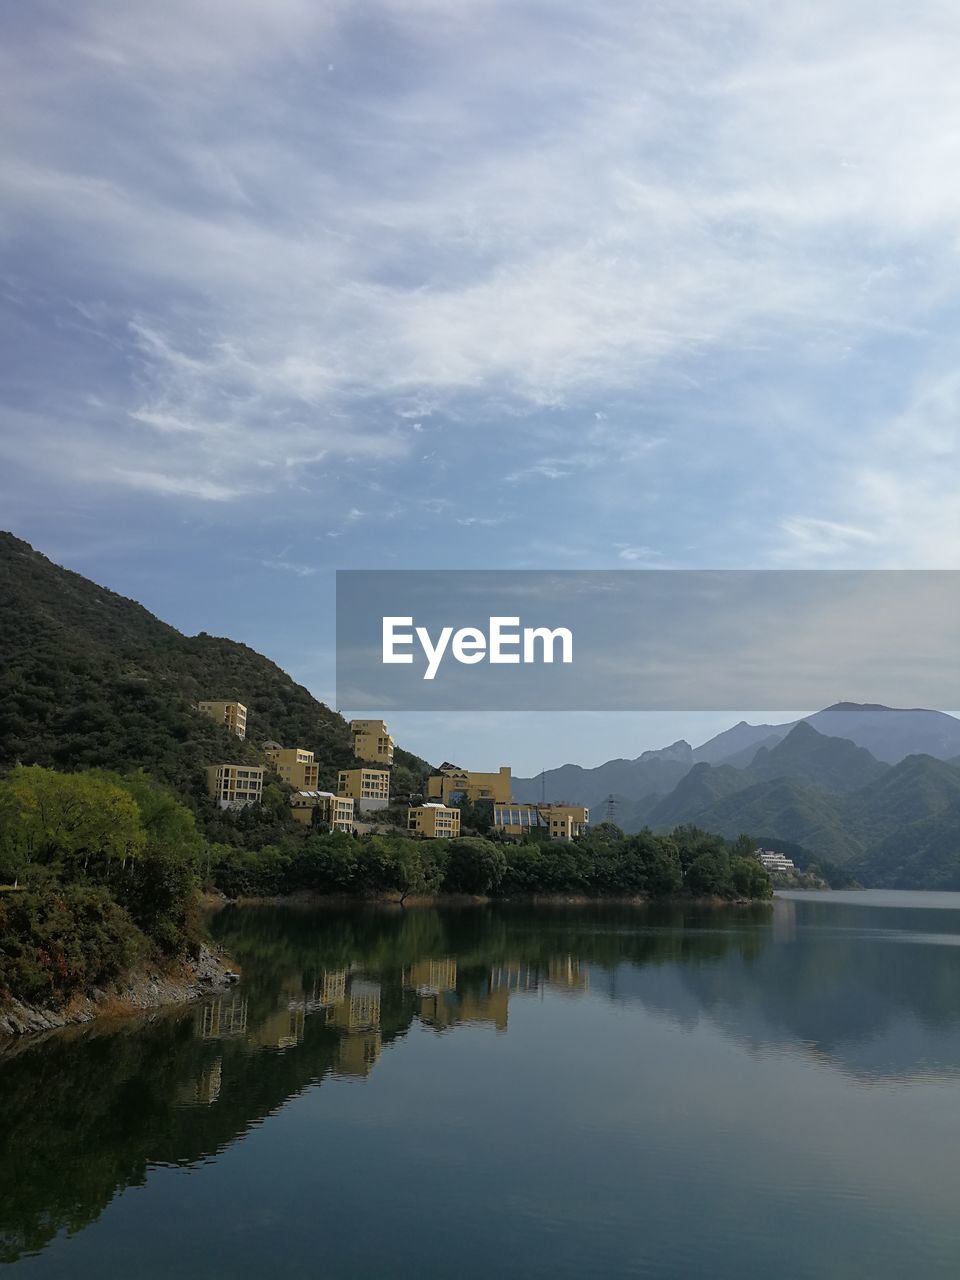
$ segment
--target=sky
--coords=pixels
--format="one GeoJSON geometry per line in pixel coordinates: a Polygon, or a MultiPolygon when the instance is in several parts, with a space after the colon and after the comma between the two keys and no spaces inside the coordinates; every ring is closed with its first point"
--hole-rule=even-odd
{"type": "MultiPolygon", "coordinates": [[[[5,126],[0,142],[0,522],[55,560],[140,601],[180,629],[228,635],[254,645],[327,701],[333,696],[333,575],[336,568],[957,568],[960,274],[960,8],[949,0],[817,0],[789,7],[738,0],[535,2],[528,0],[172,0],[150,7],[105,0],[37,0],[5,9],[0,69],[5,126]]],[[[430,758],[530,772],[571,759],[587,764],[723,729],[730,715],[409,715],[392,718],[399,741],[430,758]]]]}

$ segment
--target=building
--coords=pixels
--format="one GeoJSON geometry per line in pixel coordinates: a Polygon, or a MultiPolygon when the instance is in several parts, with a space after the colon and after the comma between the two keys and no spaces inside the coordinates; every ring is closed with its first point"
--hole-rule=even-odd
{"type": "Polygon", "coordinates": [[[245,705],[237,701],[227,701],[206,700],[198,702],[198,710],[225,726],[228,730],[242,740],[246,737],[247,709],[245,705]]]}
{"type": "Polygon", "coordinates": [[[450,808],[442,804],[428,802],[420,806],[408,808],[408,829],[429,838],[454,837],[460,835],[460,809],[450,808]]]}
{"type": "Polygon", "coordinates": [[[238,809],[261,801],[262,795],[264,768],[243,764],[220,763],[209,766],[206,771],[208,794],[223,809],[238,809]]]}
{"type": "Polygon", "coordinates": [[[551,839],[571,840],[585,834],[589,824],[589,809],[583,806],[560,804],[540,805],[540,816],[547,828],[551,839]]]}
{"type": "Polygon", "coordinates": [[[332,792],[315,790],[301,790],[293,793],[290,799],[292,817],[301,824],[310,826],[316,823],[325,825],[332,831],[352,832],[354,827],[355,809],[354,802],[351,798],[335,796],[332,792]]]}
{"type": "Polygon", "coordinates": [[[427,779],[427,795],[429,799],[440,801],[444,804],[455,804],[465,798],[472,802],[482,800],[490,800],[496,803],[509,803],[512,793],[512,778],[510,766],[501,766],[497,773],[487,773],[466,771],[455,765],[446,762],[439,767],[439,772],[427,779]]]}
{"type": "Polygon", "coordinates": [[[389,803],[390,771],[363,767],[338,772],[337,794],[349,797],[357,802],[357,806],[361,812],[386,808],[389,803]]]}
{"type": "Polygon", "coordinates": [[[493,804],[493,827],[506,835],[515,836],[522,836],[541,825],[538,805],[532,804],[520,804],[511,802],[506,804],[493,804]]]}
{"type": "Polygon", "coordinates": [[[556,804],[534,805],[512,803],[506,804],[493,804],[493,827],[506,835],[522,836],[534,829],[545,829],[551,839],[562,839],[571,840],[585,833],[589,824],[589,809],[583,806],[556,804]]]}
{"type": "Polygon", "coordinates": [[[285,748],[274,742],[267,742],[264,747],[264,755],[273,770],[279,775],[282,780],[299,789],[308,790],[317,788],[319,780],[319,766],[314,760],[314,753],[300,747],[285,748]]]}
{"type": "Polygon", "coordinates": [[[760,849],[755,850],[755,855],[766,871],[776,873],[793,874],[797,871],[794,862],[782,854],[775,851],[760,849]]]}
{"type": "Polygon", "coordinates": [[[391,766],[394,758],[394,740],[390,735],[386,723],[381,720],[362,720],[351,720],[350,727],[353,737],[353,751],[357,759],[367,763],[391,766]]]}

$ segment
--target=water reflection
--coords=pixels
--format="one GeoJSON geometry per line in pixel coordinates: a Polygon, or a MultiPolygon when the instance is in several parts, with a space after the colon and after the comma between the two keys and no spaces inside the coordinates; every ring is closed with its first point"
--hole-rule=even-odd
{"type": "Polygon", "coordinates": [[[360,1082],[376,1073],[386,1048],[419,1029],[436,1035],[505,1032],[530,1000],[557,1002],[573,1039],[584,1035],[579,1010],[597,1002],[690,1028],[705,1019],[749,1054],[781,1050],[808,1056],[867,1085],[953,1075],[960,1069],[960,989],[957,950],[929,939],[960,940],[960,913],[890,912],[802,900],[743,910],[580,908],[540,910],[501,909],[320,912],[285,909],[225,909],[211,927],[242,968],[242,987],[199,1005],[134,1021],[77,1028],[42,1039],[0,1045],[0,1118],[5,1148],[0,1169],[0,1256],[5,1262],[42,1249],[59,1231],[75,1232],[99,1216],[119,1190],[143,1183],[153,1165],[191,1167],[211,1159],[307,1087],[331,1079],[360,1082]]]}

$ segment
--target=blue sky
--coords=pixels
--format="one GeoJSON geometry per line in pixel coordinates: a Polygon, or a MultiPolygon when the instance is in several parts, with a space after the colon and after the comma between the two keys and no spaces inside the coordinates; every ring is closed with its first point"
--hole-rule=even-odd
{"type": "MultiPolygon", "coordinates": [[[[265,651],[321,696],[331,697],[334,568],[957,567],[960,509],[955,497],[960,396],[957,325],[960,230],[960,79],[954,74],[960,15],[955,3],[824,0],[788,7],[724,0],[672,4],[402,0],[350,4],[304,0],[173,0],[151,8],[104,0],[39,1],[6,13],[1,79],[7,125],[0,146],[3,358],[0,521],[55,559],[138,599],[183,630],[225,633],[265,651]]],[[[397,734],[416,750],[478,766],[513,761],[519,773],[572,759],[587,763],[714,731],[730,717],[395,717],[397,734]]]]}

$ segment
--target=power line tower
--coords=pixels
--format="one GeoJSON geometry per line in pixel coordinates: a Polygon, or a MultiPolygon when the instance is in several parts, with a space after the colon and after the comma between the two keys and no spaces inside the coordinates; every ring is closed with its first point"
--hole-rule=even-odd
{"type": "Polygon", "coordinates": [[[605,822],[616,825],[617,810],[618,802],[614,795],[611,792],[606,799],[605,816],[605,822]]]}

